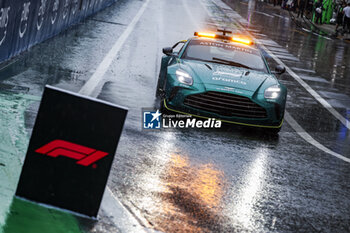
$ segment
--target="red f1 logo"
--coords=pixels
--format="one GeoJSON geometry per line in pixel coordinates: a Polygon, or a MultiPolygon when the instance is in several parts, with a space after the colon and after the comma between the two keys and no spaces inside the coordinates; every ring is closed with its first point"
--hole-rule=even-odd
{"type": "Polygon", "coordinates": [[[87,166],[88,166],[108,155],[108,153],[100,151],[90,148],[62,140],[54,140],[38,149],[35,152],[47,155],[53,157],[63,156],[78,160],[76,163],[80,165],[87,166]]]}

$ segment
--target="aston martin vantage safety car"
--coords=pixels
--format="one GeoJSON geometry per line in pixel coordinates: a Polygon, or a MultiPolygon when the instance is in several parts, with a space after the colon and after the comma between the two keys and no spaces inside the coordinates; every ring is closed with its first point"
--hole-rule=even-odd
{"type": "Polygon", "coordinates": [[[195,33],[193,38],[176,43],[173,47],[163,48],[164,57],[162,57],[156,95],[161,101],[161,108],[175,112],[189,114],[199,117],[219,119],[223,122],[266,128],[273,132],[278,132],[282,126],[286,102],[287,88],[279,82],[275,75],[285,73],[285,68],[281,66],[276,66],[275,71],[271,71],[260,50],[251,38],[240,35],[226,35],[233,33],[225,30],[217,30],[221,33],[195,33]]]}

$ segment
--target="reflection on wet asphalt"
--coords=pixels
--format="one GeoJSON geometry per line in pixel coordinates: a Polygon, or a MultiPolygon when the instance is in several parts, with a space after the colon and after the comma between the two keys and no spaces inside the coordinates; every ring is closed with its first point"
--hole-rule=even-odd
{"type": "MultiPolygon", "coordinates": [[[[115,166],[128,169],[113,170],[113,177],[123,178],[123,174],[131,174],[120,180],[116,178],[112,180],[115,192],[131,206],[140,211],[150,224],[163,231],[217,232],[230,231],[292,231],[297,230],[309,232],[331,229],[343,231],[349,229],[348,221],[349,211],[343,206],[349,206],[348,200],[340,197],[346,197],[349,186],[343,189],[349,177],[347,164],[337,161],[312,147],[294,134],[286,123],[279,138],[265,138],[261,135],[255,136],[256,132],[233,131],[213,133],[200,131],[148,132],[135,130],[135,123],[140,128],[141,113],[140,108],[150,104],[154,91],[146,86],[146,80],[136,80],[144,85],[139,96],[140,101],[131,101],[135,86],[119,80],[115,82],[106,83],[99,98],[111,101],[116,100],[124,102],[131,110],[129,114],[132,123],[126,126],[125,139],[115,166]]],[[[302,124],[316,136],[334,146],[334,141],[329,136],[336,137],[341,124],[336,121],[309,96],[305,92],[302,88],[286,75],[282,79],[290,82],[292,100],[299,98],[303,101],[289,108],[292,114],[301,113],[311,119],[302,118],[302,124]],[[320,122],[314,118],[321,112],[328,117],[320,122]],[[293,95],[293,91],[299,94],[293,95]]],[[[337,146],[339,152],[346,155],[350,148],[345,142],[346,136],[337,146]]],[[[134,84],[132,75],[124,74],[125,79],[134,84]]],[[[138,60],[136,55],[131,58],[136,65],[138,60]]],[[[126,66],[119,63],[119,67],[126,66]]]]}
{"type": "Polygon", "coordinates": [[[334,229],[347,229],[348,209],[342,207],[348,205],[347,200],[339,197],[346,197],[347,193],[348,166],[339,161],[335,161],[323,154],[314,152],[306,143],[299,139],[295,139],[293,134],[286,134],[281,138],[272,141],[259,139],[233,132],[222,133],[214,139],[210,132],[191,132],[157,133],[151,134],[126,130],[115,166],[123,169],[113,169],[112,185],[122,199],[126,199],[146,217],[149,222],[165,231],[187,230],[195,232],[199,229],[206,231],[218,231],[245,230],[254,231],[258,229],[283,231],[299,228],[308,231],[314,223],[321,229],[326,229],[330,226],[324,225],[320,220],[334,225],[334,229]],[[301,156],[314,154],[314,156],[301,156]],[[143,138],[142,143],[138,138],[143,138]],[[333,219],[338,219],[335,223],[333,219]]]}
{"type": "MultiPolygon", "coordinates": [[[[130,108],[128,117],[110,178],[109,187],[132,212],[137,213],[148,226],[164,232],[290,232],[350,232],[350,181],[349,164],[321,151],[299,137],[288,124],[284,123],[282,130],[278,137],[271,137],[257,130],[238,127],[232,127],[218,131],[202,130],[167,130],[153,131],[141,130],[142,108],[152,108],[155,103],[154,95],[162,47],[170,46],[180,40],[188,38],[197,30],[213,28],[216,22],[234,29],[238,26],[226,15],[231,9],[219,9],[213,0],[195,0],[195,4],[191,1],[152,0],[137,26],[105,75],[102,90],[98,98],[130,108]],[[202,7],[202,2],[215,17],[209,17],[202,7]]],[[[143,1],[125,0],[94,16],[95,20],[89,20],[56,38],[35,47],[29,52],[17,58],[17,62],[0,71],[1,88],[40,97],[44,84],[51,84],[66,89],[78,92],[141,6],[143,1]]],[[[288,14],[259,1],[225,1],[248,22],[247,29],[313,88],[344,116],[349,119],[350,78],[346,76],[350,71],[349,47],[346,42],[319,37],[312,34],[298,32],[288,18],[288,14]]],[[[308,133],[328,148],[345,156],[350,156],[350,132],[300,86],[290,75],[286,74],[279,78],[288,88],[288,111],[308,133]]],[[[31,104],[26,111],[26,129],[31,132],[38,106],[37,102],[31,104]]],[[[88,231],[95,232],[104,227],[100,225],[85,227],[88,231]]],[[[101,222],[112,229],[111,224],[104,212],[101,222]]],[[[273,68],[275,62],[266,54],[268,60],[273,68]]]]}

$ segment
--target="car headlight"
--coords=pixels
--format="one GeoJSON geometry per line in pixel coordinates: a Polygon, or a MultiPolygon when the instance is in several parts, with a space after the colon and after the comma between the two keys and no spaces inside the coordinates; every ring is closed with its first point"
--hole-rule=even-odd
{"type": "Polygon", "coordinates": [[[266,89],[264,93],[264,97],[267,99],[276,99],[280,96],[281,88],[277,85],[273,85],[266,89]]]}
{"type": "Polygon", "coordinates": [[[186,72],[181,70],[177,70],[176,73],[176,74],[178,81],[182,83],[187,85],[191,85],[193,84],[193,80],[191,76],[187,73],[186,72]]]}

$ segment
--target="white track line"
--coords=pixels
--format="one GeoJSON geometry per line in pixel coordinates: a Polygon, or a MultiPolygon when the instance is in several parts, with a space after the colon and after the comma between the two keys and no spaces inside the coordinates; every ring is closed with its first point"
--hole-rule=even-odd
{"type": "Polygon", "coordinates": [[[104,194],[103,199],[101,206],[101,207],[111,219],[113,221],[118,223],[118,224],[117,228],[121,230],[121,232],[126,232],[145,233],[147,232],[145,228],[141,225],[136,217],[129,212],[129,211],[119,200],[108,187],[107,187],[104,194]]]}
{"type": "Polygon", "coordinates": [[[285,19],[285,17],[274,13],[271,15],[273,15],[280,18],[285,19]]]}
{"type": "Polygon", "coordinates": [[[287,66],[275,55],[268,49],[263,45],[261,43],[261,47],[267,52],[268,52],[271,57],[279,64],[285,67],[287,72],[302,86],[323,106],[325,108],[335,117],[344,125],[345,125],[348,130],[350,129],[350,122],[337,111],[323,98],[314,90],[303,80],[292,70],[287,66]]]}
{"type": "MultiPolygon", "coordinates": [[[[350,159],[335,152],[322,145],[322,144],[317,141],[300,126],[297,122],[289,113],[290,112],[285,111],[285,119],[292,128],[306,141],[317,148],[321,150],[346,162],[350,163],[350,159]]],[[[211,12],[209,11],[202,1],[203,0],[199,0],[201,6],[205,9],[209,16],[212,16],[211,12]]],[[[239,25],[241,25],[235,20],[233,21],[239,25]]],[[[268,53],[272,54],[270,51],[268,53]]],[[[290,71],[292,70],[288,68],[290,71]]],[[[254,38],[252,35],[251,36],[254,38]]],[[[312,91],[311,87],[310,88],[312,91]]]]}
{"type": "Polygon", "coordinates": [[[317,141],[302,128],[290,114],[286,111],[285,112],[285,119],[291,126],[303,139],[319,149],[342,160],[346,162],[350,163],[350,159],[335,152],[322,145],[322,144],[317,141]]]}
{"type": "Polygon", "coordinates": [[[85,95],[89,95],[90,96],[94,94],[96,96],[92,96],[95,97],[99,94],[98,93],[94,93],[96,88],[96,87],[100,86],[101,83],[104,75],[110,66],[113,60],[116,56],[131,33],[140,19],[150,1],[151,0],[146,0],[138,12],[125,30],[115,43],[111,49],[107,54],[99,65],[94,73],[90,78],[84,85],[79,92],[79,94],[85,95]]]}
{"type": "MultiPolygon", "coordinates": [[[[118,39],[99,65],[94,73],[90,78],[79,91],[79,94],[91,96],[95,98],[98,94],[95,89],[100,85],[103,80],[104,75],[110,66],[112,62],[133,30],[143,14],[149,4],[150,0],[146,0],[138,12],[122,34],[118,39]]],[[[113,221],[115,221],[119,223],[118,227],[124,232],[146,232],[144,228],[140,224],[136,218],[127,210],[119,200],[112,192],[109,187],[107,187],[105,193],[102,204],[102,207],[107,213],[112,214],[113,221]]]]}

